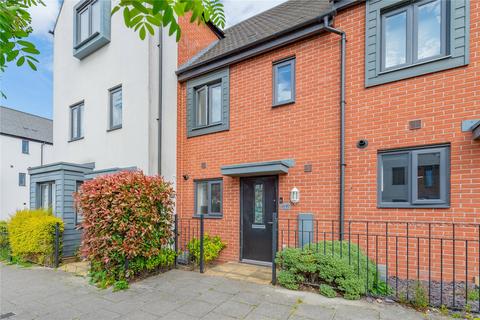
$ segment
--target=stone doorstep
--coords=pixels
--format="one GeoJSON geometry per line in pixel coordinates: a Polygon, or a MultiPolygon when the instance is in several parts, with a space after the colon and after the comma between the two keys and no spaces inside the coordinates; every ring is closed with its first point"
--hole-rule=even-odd
{"type": "Polygon", "coordinates": [[[259,266],[236,262],[229,262],[227,263],[221,264],[207,268],[205,274],[210,275],[219,276],[232,279],[251,282],[259,284],[269,284],[271,281],[271,272],[269,267],[259,266]]]}
{"type": "Polygon", "coordinates": [[[81,261],[79,262],[68,262],[63,264],[58,268],[61,270],[68,273],[72,273],[78,276],[86,277],[88,274],[89,266],[89,262],[87,261],[81,261]]]}

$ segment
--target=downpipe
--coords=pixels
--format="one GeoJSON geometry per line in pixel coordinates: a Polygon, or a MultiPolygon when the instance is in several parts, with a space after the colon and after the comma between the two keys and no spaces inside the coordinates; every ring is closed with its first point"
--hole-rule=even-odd
{"type": "Polygon", "coordinates": [[[345,96],[345,78],[346,70],[345,66],[346,62],[346,33],[343,31],[330,26],[329,17],[328,15],[323,17],[324,30],[341,36],[341,63],[340,86],[340,157],[340,179],[339,202],[339,239],[344,240],[344,213],[345,191],[345,169],[346,165],[345,160],[345,103],[346,105],[345,96]]]}

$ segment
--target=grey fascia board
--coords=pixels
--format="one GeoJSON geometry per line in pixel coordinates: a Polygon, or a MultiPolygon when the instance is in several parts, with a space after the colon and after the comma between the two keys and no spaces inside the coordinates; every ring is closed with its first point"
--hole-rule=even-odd
{"type": "Polygon", "coordinates": [[[193,66],[186,69],[180,70],[177,71],[178,79],[180,81],[185,81],[198,76],[212,71],[229,65],[275,49],[314,35],[321,33],[324,29],[323,23],[318,23],[313,25],[291,33],[282,36],[258,45],[252,48],[239,52],[240,49],[234,52],[229,52],[229,55],[224,57],[216,57],[210,60],[208,60],[197,66],[193,66]]]}
{"type": "Polygon", "coordinates": [[[267,174],[288,174],[288,169],[294,166],[294,159],[285,159],[287,160],[282,160],[263,162],[248,163],[231,165],[221,167],[221,171],[222,175],[231,176],[255,176],[267,174]]]}
{"type": "Polygon", "coordinates": [[[474,140],[480,140],[480,121],[478,122],[472,127],[473,139],[474,140]]]}
{"type": "Polygon", "coordinates": [[[41,166],[39,166],[28,168],[28,171],[30,175],[40,174],[48,172],[63,170],[71,171],[80,172],[84,173],[89,172],[94,169],[94,165],[90,164],[84,165],[77,164],[64,162],[56,162],[58,163],[53,163],[41,166]]]}

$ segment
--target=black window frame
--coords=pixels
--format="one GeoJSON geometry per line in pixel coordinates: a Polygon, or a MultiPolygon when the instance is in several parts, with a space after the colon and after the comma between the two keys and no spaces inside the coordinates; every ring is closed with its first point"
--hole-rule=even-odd
{"type": "Polygon", "coordinates": [[[272,68],[272,106],[275,107],[295,103],[296,91],[296,66],[295,68],[296,62],[296,57],[289,57],[284,59],[274,62],[272,68]],[[278,79],[278,68],[288,65],[291,67],[291,88],[292,94],[291,99],[288,100],[278,101],[277,83],[278,79]]]}
{"type": "Polygon", "coordinates": [[[123,125],[123,88],[121,84],[110,89],[109,90],[109,121],[108,130],[106,131],[111,131],[119,129],[121,129],[123,125]],[[121,96],[121,120],[120,124],[113,124],[113,94],[120,92],[121,96]]]}
{"type": "Polygon", "coordinates": [[[22,150],[22,154],[29,154],[29,141],[24,139],[22,139],[22,146],[21,144],[22,150]]]}
{"type": "Polygon", "coordinates": [[[70,126],[70,138],[69,142],[79,140],[84,138],[84,132],[83,128],[84,118],[84,114],[85,110],[84,106],[84,102],[81,102],[71,106],[69,112],[70,122],[69,120],[70,126]],[[73,114],[74,112],[78,112],[77,117],[77,131],[74,136],[74,128],[73,123],[74,119],[73,114]]]}
{"type": "Polygon", "coordinates": [[[25,187],[26,185],[26,173],[20,172],[19,171],[18,178],[18,186],[25,187]]]}
{"type": "Polygon", "coordinates": [[[382,150],[378,152],[377,157],[377,208],[450,208],[450,145],[434,145],[432,146],[426,146],[406,148],[390,150],[382,150]],[[399,155],[401,154],[408,155],[407,178],[405,182],[408,189],[408,202],[386,202],[382,201],[383,169],[383,164],[382,157],[386,155],[399,155]],[[440,153],[440,199],[418,199],[418,184],[414,183],[418,178],[417,174],[418,160],[418,155],[432,153],[436,153],[440,153]]]}
{"type": "Polygon", "coordinates": [[[194,214],[193,216],[197,218],[201,216],[201,213],[198,213],[197,202],[198,204],[198,185],[203,184],[207,184],[207,200],[208,206],[207,213],[202,215],[207,218],[223,218],[223,178],[213,178],[211,179],[202,179],[194,180],[194,214]],[[220,212],[211,212],[211,184],[220,184],[220,212]]]}
{"type": "Polygon", "coordinates": [[[384,73],[435,61],[449,57],[449,46],[448,28],[450,24],[448,12],[449,5],[446,1],[440,0],[441,10],[441,33],[440,54],[422,59],[418,59],[418,8],[429,3],[438,0],[425,0],[417,1],[411,0],[396,6],[392,8],[388,8],[381,11],[380,19],[381,21],[380,62],[380,73],[384,73]],[[389,67],[385,67],[386,57],[386,36],[385,19],[401,13],[406,12],[406,56],[405,63],[389,67]]]}

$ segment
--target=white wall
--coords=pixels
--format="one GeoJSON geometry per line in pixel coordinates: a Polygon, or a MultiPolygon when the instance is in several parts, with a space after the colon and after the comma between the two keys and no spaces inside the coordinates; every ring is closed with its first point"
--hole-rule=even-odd
{"type": "MultiPolygon", "coordinates": [[[[22,139],[3,135],[0,135],[0,220],[5,220],[17,210],[29,207],[29,185],[30,181],[27,168],[41,165],[41,153],[42,143],[31,141],[29,143],[29,154],[22,154],[22,139]],[[26,173],[26,186],[19,186],[19,173],[26,173]]],[[[44,144],[44,163],[52,162],[52,153],[53,149],[52,145],[44,144]]]]}
{"type": "MultiPolygon", "coordinates": [[[[158,142],[158,62],[158,35],[142,41],[138,38],[138,34],[128,29],[124,25],[122,14],[117,12],[112,18],[110,43],[80,61],[72,55],[73,31],[73,8],[77,1],[65,1],[55,30],[54,51],[54,138],[55,151],[54,162],[61,161],[79,163],[95,162],[95,169],[136,166],[148,174],[157,174],[156,158],[158,142]],[[108,126],[109,88],[122,84],[123,104],[123,124],[121,129],[107,132],[108,126]],[[69,106],[84,100],[84,139],[68,143],[70,124],[69,106]]],[[[177,47],[174,41],[167,50],[176,52],[177,47]]],[[[176,109],[176,75],[172,73],[175,78],[174,85],[175,103],[176,109]]],[[[176,153],[175,149],[168,153],[176,153]]]]}

